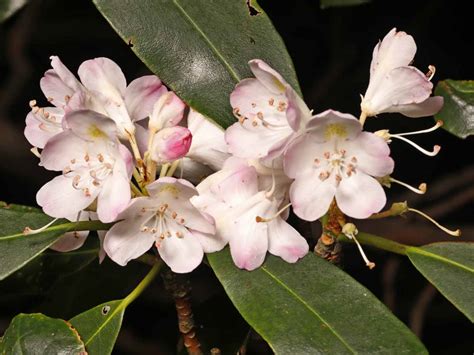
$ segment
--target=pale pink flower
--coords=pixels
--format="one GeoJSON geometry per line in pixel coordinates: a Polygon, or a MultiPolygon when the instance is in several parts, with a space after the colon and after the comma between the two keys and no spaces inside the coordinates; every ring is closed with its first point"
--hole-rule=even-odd
{"type": "Polygon", "coordinates": [[[189,272],[196,268],[201,262],[205,252],[213,252],[224,247],[213,236],[215,229],[212,218],[204,215],[189,202],[190,198],[197,195],[196,189],[186,180],[164,177],[146,186],[150,196],[133,199],[128,207],[119,217],[120,222],[116,223],[107,233],[104,240],[104,248],[108,256],[118,264],[125,265],[131,260],[141,256],[155,244],[161,258],[174,272],[181,273],[189,272]]]}
{"type": "Polygon", "coordinates": [[[389,112],[398,112],[410,117],[430,116],[438,112],[443,104],[443,98],[439,96],[430,97],[433,85],[430,81],[434,73],[434,67],[430,67],[430,72],[426,75],[416,68],[410,65],[414,58],[417,49],[413,37],[402,31],[398,32],[394,27],[374,48],[370,71],[370,81],[366,92],[361,101],[361,111],[367,117],[374,116],[380,113],[389,112]]]}
{"type": "Polygon", "coordinates": [[[291,138],[299,131],[302,121],[306,121],[311,117],[311,113],[302,100],[278,72],[261,60],[256,59],[249,62],[250,68],[256,77],[241,80],[231,94],[230,99],[234,114],[240,120],[226,130],[225,137],[230,152],[235,156],[245,158],[253,158],[276,157],[280,155],[291,138]]]}
{"type": "Polygon", "coordinates": [[[308,252],[308,245],[305,239],[283,219],[279,210],[280,200],[274,198],[273,191],[259,190],[259,178],[256,168],[250,165],[244,160],[236,158],[229,158],[226,162],[223,169],[205,179],[197,188],[200,194],[192,199],[192,203],[203,211],[214,217],[216,224],[216,239],[229,244],[232,257],[236,265],[240,268],[251,270],[258,268],[264,261],[267,251],[282,258],[288,262],[294,263],[308,252]]]}
{"type": "Polygon", "coordinates": [[[97,199],[97,212],[99,220],[103,222],[112,222],[127,205],[131,197],[130,188],[130,180],[132,165],[132,157],[127,148],[119,143],[116,138],[116,125],[112,120],[100,114],[90,111],[79,111],[68,114],[66,118],[68,129],[50,139],[42,151],[40,164],[49,170],[62,171],[62,175],[55,178],[43,186],[37,193],[37,201],[45,213],[56,218],[65,218],[75,215],[89,206],[97,199]]]}
{"type": "Polygon", "coordinates": [[[290,187],[290,199],[295,214],[304,220],[313,221],[324,215],[335,197],[338,206],[344,214],[356,218],[366,218],[382,209],[386,202],[385,193],[381,185],[374,177],[383,177],[393,172],[394,162],[389,156],[390,150],[384,139],[372,133],[362,131],[361,123],[351,115],[331,110],[327,110],[313,118],[306,127],[307,133],[301,136],[291,144],[284,156],[284,168],[287,175],[295,180],[290,187]]]}

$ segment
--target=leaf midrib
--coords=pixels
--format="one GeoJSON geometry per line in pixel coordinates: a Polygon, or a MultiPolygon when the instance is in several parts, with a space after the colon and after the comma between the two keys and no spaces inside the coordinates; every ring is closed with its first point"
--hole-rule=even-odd
{"type": "Polygon", "coordinates": [[[412,253],[421,255],[430,258],[438,260],[452,265],[469,272],[474,274],[474,269],[469,268],[469,267],[450,259],[438,254],[433,253],[433,252],[416,247],[410,247],[407,251],[408,253],[412,252],[412,253]]]}
{"type": "Polygon", "coordinates": [[[298,301],[302,303],[305,307],[323,323],[348,350],[355,354],[357,353],[337,332],[318,312],[314,309],[302,298],[295,292],[291,289],[281,280],[277,276],[272,273],[264,266],[260,267],[264,271],[282,287],[286,291],[298,301]]]}
{"type": "Polygon", "coordinates": [[[178,2],[177,0],[173,0],[173,3],[176,7],[183,15],[183,16],[197,31],[208,44],[211,49],[217,57],[222,63],[226,68],[229,73],[233,78],[237,82],[241,81],[241,79],[224,57],[210,39],[199,26],[186,11],[178,2]]]}

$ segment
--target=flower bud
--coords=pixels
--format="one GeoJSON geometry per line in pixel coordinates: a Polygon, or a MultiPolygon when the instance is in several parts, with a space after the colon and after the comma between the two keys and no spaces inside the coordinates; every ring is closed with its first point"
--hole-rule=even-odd
{"type": "Polygon", "coordinates": [[[185,107],[185,104],[172,92],[167,92],[161,96],[155,104],[149,122],[149,129],[153,131],[157,131],[163,128],[175,126],[182,120],[185,107]]]}
{"type": "Polygon", "coordinates": [[[192,140],[192,135],[188,128],[178,126],[161,129],[156,135],[155,135],[150,153],[151,160],[161,164],[170,162],[182,158],[188,153],[192,140]]]}

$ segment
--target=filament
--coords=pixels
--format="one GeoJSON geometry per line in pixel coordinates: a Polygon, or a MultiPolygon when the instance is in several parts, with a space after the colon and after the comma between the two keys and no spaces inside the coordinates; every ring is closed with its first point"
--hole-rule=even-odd
{"type": "Polygon", "coordinates": [[[25,227],[23,231],[23,233],[24,235],[35,234],[43,232],[45,230],[58,220],[60,218],[56,218],[54,219],[42,227],[37,229],[32,229],[29,227],[25,227]]]}
{"type": "Polygon", "coordinates": [[[461,233],[460,229],[454,230],[454,231],[447,228],[443,226],[436,221],[432,218],[426,214],[418,210],[412,208],[408,208],[408,210],[416,213],[422,216],[427,219],[435,225],[440,229],[447,233],[449,235],[457,237],[461,235],[461,233]]]}
{"type": "Polygon", "coordinates": [[[400,135],[395,135],[391,134],[389,138],[396,138],[406,142],[422,153],[428,156],[436,156],[439,152],[441,148],[438,144],[433,147],[433,151],[428,151],[412,141],[400,135]]]}
{"type": "Polygon", "coordinates": [[[289,203],[286,205],[281,209],[273,216],[269,218],[265,218],[258,216],[256,216],[256,222],[258,223],[262,223],[269,222],[273,220],[279,216],[281,214],[288,208],[291,206],[291,203],[289,203]]]}
{"type": "Polygon", "coordinates": [[[425,194],[427,189],[427,187],[426,183],[421,183],[418,188],[416,188],[408,184],[390,177],[390,182],[393,182],[403,186],[412,191],[418,194],[425,194]]]}

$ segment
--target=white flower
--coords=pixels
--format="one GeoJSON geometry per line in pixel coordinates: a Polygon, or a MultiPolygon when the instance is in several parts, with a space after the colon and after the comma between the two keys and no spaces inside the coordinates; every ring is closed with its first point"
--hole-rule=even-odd
{"type": "Polygon", "coordinates": [[[386,202],[386,197],[383,189],[378,181],[373,177],[382,177],[390,174],[393,170],[394,164],[393,160],[389,157],[390,151],[386,142],[380,137],[368,132],[362,132],[361,124],[355,117],[332,110],[328,110],[316,116],[307,126],[308,132],[293,142],[286,152],[284,158],[284,169],[288,176],[295,179],[290,188],[290,199],[295,214],[304,220],[313,221],[325,215],[334,197],[338,206],[344,214],[356,218],[366,218],[382,209],[386,202]]]}
{"type": "Polygon", "coordinates": [[[151,248],[154,243],[162,260],[175,272],[180,273],[190,272],[201,263],[204,252],[213,252],[224,247],[213,236],[215,229],[212,218],[202,214],[190,203],[189,199],[197,194],[196,189],[186,180],[164,177],[147,186],[150,197],[141,197],[133,199],[129,206],[119,217],[121,221],[115,224],[107,233],[104,240],[104,248],[109,257],[120,265],[125,265],[132,259],[139,257],[151,248]]]}
{"type": "Polygon", "coordinates": [[[295,262],[308,252],[308,245],[305,239],[280,216],[282,212],[279,208],[281,201],[273,197],[272,191],[259,190],[259,178],[256,168],[250,165],[244,160],[236,158],[229,158],[226,162],[223,169],[204,180],[197,188],[200,194],[192,199],[194,205],[214,217],[216,224],[216,237],[224,243],[229,243],[231,254],[235,264],[240,268],[251,270],[258,268],[263,262],[267,251],[282,258],[288,262],[295,262]]]}
{"type": "Polygon", "coordinates": [[[229,152],[238,157],[247,158],[262,158],[266,157],[273,158],[279,156],[295,133],[299,131],[302,121],[308,120],[311,116],[309,109],[279,73],[278,73],[262,60],[256,59],[249,62],[250,68],[256,78],[245,79],[238,83],[235,89],[231,94],[230,100],[235,116],[240,120],[226,130],[225,138],[229,148],[229,152]]]}
{"type": "Polygon", "coordinates": [[[361,108],[364,117],[374,116],[380,113],[389,112],[398,112],[410,117],[430,116],[438,112],[443,104],[443,98],[439,96],[430,97],[433,86],[430,80],[434,73],[434,67],[430,67],[430,72],[426,75],[416,68],[410,65],[416,53],[416,46],[413,37],[401,31],[397,32],[394,27],[374,48],[370,71],[370,79],[366,94],[362,97],[361,108]]]}
{"type": "Polygon", "coordinates": [[[97,198],[97,212],[99,220],[103,222],[112,222],[127,205],[130,199],[130,180],[132,164],[132,158],[129,151],[116,140],[116,126],[112,120],[100,114],[90,111],[78,111],[68,115],[66,119],[69,129],[51,138],[46,145],[41,155],[41,160],[40,164],[49,170],[62,171],[62,175],[55,178],[43,186],[37,193],[37,201],[45,213],[56,218],[66,218],[74,215],[91,205],[97,198]]]}

